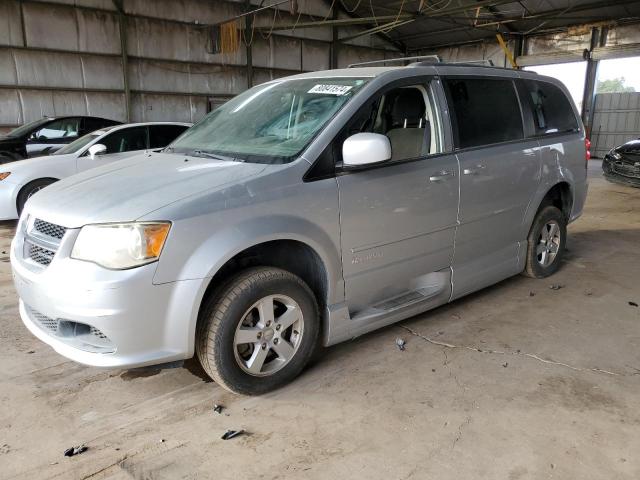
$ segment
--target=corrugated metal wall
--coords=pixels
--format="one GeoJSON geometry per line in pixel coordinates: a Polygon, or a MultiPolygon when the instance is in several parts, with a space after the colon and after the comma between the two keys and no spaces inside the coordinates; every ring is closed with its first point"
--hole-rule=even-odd
{"type": "Polygon", "coordinates": [[[630,140],[640,138],[640,92],[633,92],[629,93],[602,93],[596,95],[594,120],[591,139],[595,156],[602,158],[611,148],[625,143],[630,140]]]}
{"type": "MultiPolygon", "coordinates": [[[[0,0],[0,131],[48,115],[77,114],[95,115],[125,121],[126,115],[119,15],[112,0],[0,0]]],[[[245,0],[124,0],[128,63],[126,71],[131,91],[131,121],[158,120],[196,121],[205,114],[208,100],[221,101],[246,89],[248,84],[246,50],[243,44],[235,55],[207,54],[208,29],[202,24],[212,24],[241,13],[245,10],[245,0]]],[[[330,27],[271,33],[254,29],[252,43],[253,84],[300,72],[330,68],[333,33],[330,27]]],[[[376,36],[365,36],[337,48],[337,65],[342,66],[355,62],[398,56],[391,46],[376,36]]],[[[298,0],[302,21],[323,18],[330,14],[328,4],[318,0],[298,0]]],[[[294,23],[298,16],[288,13],[289,4],[284,4],[277,14],[270,10],[256,16],[255,25],[268,28],[276,17],[279,22],[294,23]]]]}

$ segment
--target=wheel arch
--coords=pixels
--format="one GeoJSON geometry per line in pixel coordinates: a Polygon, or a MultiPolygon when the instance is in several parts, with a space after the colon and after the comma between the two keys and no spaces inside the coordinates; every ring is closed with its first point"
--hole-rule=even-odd
{"type": "Polygon", "coordinates": [[[263,241],[245,248],[231,256],[208,280],[201,296],[197,310],[196,323],[191,330],[192,340],[191,345],[195,345],[197,330],[204,304],[209,296],[217,294],[235,274],[248,268],[261,266],[279,268],[290,272],[301,278],[311,289],[317,301],[321,315],[321,331],[325,330],[327,318],[324,313],[329,302],[331,294],[330,290],[331,274],[325,261],[315,248],[305,242],[298,239],[283,238],[263,241]]]}
{"type": "Polygon", "coordinates": [[[31,185],[36,182],[45,181],[50,181],[52,184],[60,180],[60,179],[53,177],[40,177],[38,178],[32,179],[25,183],[18,189],[16,194],[15,201],[16,210],[19,211],[19,206],[18,204],[22,193],[31,185]]]}

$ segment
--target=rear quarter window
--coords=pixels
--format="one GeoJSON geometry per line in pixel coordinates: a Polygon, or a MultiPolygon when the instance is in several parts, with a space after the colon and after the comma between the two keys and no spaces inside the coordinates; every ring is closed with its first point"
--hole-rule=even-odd
{"type": "Polygon", "coordinates": [[[462,149],[482,146],[523,139],[524,135],[521,112],[513,81],[506,79],[480,78],[449,78],[444,81],[447,98],[451,111],[451,120],[457,147],[462,149]]]}
{"type": "Polygon", "coordinates": [[[551,83],[534,80],[522,80],[520,85],[523,101],[523,106],[526,110],[527,116],[532,116],[535,136],[542,136],[568,132],[575,132],[579,130],[579,125],[569,99],[559,87],[551,83]]]}

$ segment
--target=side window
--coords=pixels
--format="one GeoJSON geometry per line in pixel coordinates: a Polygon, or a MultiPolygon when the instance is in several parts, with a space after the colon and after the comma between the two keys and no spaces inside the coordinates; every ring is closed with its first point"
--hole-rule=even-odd
{"type": "Polygon", "coordinates": [[[147,148],[147,127],[134,127],[116,131],[102,139],[100,143],[105,145],[107,149],[106,154],[139,150],[143,150],[147,148]]]}
{"type": "Polygon", "coordinates": [[[564,132],[578,131],[579,126],[573,110],[570,101],[560,88],[553,84],[541,81],[531,80],[523,80],[522,85],[524,86],[523,103],[525,108],[529,109],[533,117],[535,135],[546,135],[564,132]]]}
{"type": "Polygon", "coordinates": [[[150,148],[162,148],[166,146],[170,143],[188,128],[187,126],[173,125],[151,125],[149,128],[149,138],[150,148]]]}
{"type": "Polygon", "coordinates": [[[42,141],[46,140],[65,139],[69,139],[78,137],[80,122],[80,118],[67,118],[55,120],[44,125],[43,127],[32,134],[32,139],[42,141]]]}
{"type": "Polygon", "coordinates": [[[444,81],[448,101],[452,112],[451,118],[457,147],[462,148],[476,147],[520,139],[524,137],[522,118],[518,100],[513,81],[504,79],[476,78],[451,78],[444,81]]]}
{"type": "Polygon", "coordinates": [[[413,85],[392,89],[378,96],[361,109],[351,121],[348,126],[345,138],[357,133],[368,132],[386,135],[390,139],[392,154],[392,160],[402,160],[416,158],[441,152],[441,132],[435,111],[434,98],[428,85],[413,85]]]}

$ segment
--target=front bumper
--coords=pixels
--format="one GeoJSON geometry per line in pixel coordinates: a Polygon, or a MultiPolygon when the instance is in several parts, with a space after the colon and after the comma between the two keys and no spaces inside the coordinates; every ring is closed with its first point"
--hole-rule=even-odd
{"type": "Polygon", "coordinates": [[[17,207],[17,196],[20,188],[20,186],[4,180],[0,182],[0,220],[13,220],[18,218],[17,207]]]}
{"type": "Polygon", "coordinates": [[[617,161],[608,155],[603,160],[602,167],[604,175],[606,179],[615,183],[632,186],[640,187],[640,166],[632,164],[628,162],[617,161]]]}
{"type": "Polygon", "coordinates": [[[157,267],[156,263],[128,270],[109,270],[94,264],[69,258],[68,254],[78,231],[68,230],[54,258],[45,269],[23,258],[23,238],[19,231],[11,246],[11,261],[15,286],[20,298],[20,314],[24,324],[35,336],[52,347],[63,356],[83,364],[102,367],[136,367],[190,358],[193,354],[195,325],[202,287],[202,280],[190,280],[153,285],[153,276],[157,267]]]}

